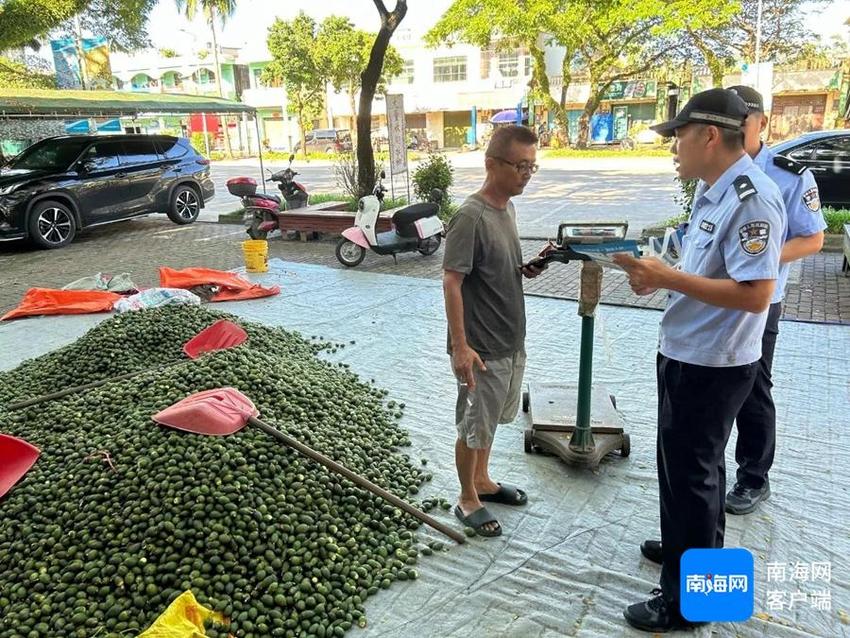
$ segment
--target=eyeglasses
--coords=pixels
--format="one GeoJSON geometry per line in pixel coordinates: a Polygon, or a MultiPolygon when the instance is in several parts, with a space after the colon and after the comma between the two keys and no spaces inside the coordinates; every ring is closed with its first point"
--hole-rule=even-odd
{"type": "Polygon", "coordinates": [[[490,156],[495,159],[504,163],[514,168],[519,173],[526,173],[535,174],[539,169],[539,165],[536,163],[521,162],[517,163],[509,161],[503,158],[495,156],[490,156]]]}

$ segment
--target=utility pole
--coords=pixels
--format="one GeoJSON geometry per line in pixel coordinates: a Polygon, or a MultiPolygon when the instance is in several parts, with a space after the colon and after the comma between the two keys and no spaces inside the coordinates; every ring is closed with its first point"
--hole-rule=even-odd
{"type": "MultiPolygon", "coordinates": [[[[212,8],[209,15],[209,20],[212,33],[214,56],[216,81],[217,89],[219,97],[224,98],[221,80],[221,67],[219,57],[219,49],[217,41],[217,36],[215,23],[216,11],[212,8]]],[[[229,134],[229,129],[227,119],[227,114],[222,114],[223,131],[227,154],[228,158],[232,158],[233,154],[229,134]]]]}
{"type": "Polygon", "coordinates": [[[755,62],[756,66],[756,90],[759,90],[760,74],[761,42],[762,26],[763,4],[763,0],[759,0],[758,3],[757,14],[756,37],[755,62]]]}
{"type": "Polygon", "coordinates": [[[82,90],[88,90],[89,86],[82,42],[82,29],[79,15],[77,15],[74,22],[75,26],[74,41],[78,62],[82,90]]]}

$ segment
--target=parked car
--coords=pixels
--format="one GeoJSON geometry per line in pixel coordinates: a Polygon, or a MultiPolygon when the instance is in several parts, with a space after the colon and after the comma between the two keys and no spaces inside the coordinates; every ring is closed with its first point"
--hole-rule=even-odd
{"type": "MultiPolygon", "coordinates": [[[[333,153],[350,152],[352,149],[352,142],[350,134],[347,130],[332,129],[316,129],[306,134],[306,144],[307,152],[316,152],[333,153]]],[[[295,145],[294,152],[300,152],[301,148],[301,143],[299,140],[295,145]]]]}
{"type": "Polygon", "coordinates": [[[808,167],[812,172],[818,187],[821,203],[838,206],[850,206],[850,129],[842,130],[814,131],[786,141],[781,142],[771,147],[776,153],[790,158],[808,167]]]}
{"type": "Polygon", "coordinates": [[[27,238],[41,248],[58,248],[71,243],[79,229],[152,213],[165,213],[176,224],[194,223],[205,204],[214,196],[214,185],[210,177],[209,161],[200,155],[184,137],[137,135],[95,136],[71,135],[44,139],[32,145],[0,167],[0,241],[27,238]]]}

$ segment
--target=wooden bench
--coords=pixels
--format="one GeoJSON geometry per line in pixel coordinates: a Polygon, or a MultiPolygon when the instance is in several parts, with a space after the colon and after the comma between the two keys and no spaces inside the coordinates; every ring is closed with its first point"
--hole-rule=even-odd
{"type": "MultiPolygon", "coordinates": [[[[287,211],[280,218],[278,225],[282,232],[298,231],[305,242],[309,233],[321,233],[338,235],[354,225],[355,213],[344,210],[348,204],[344,202],[327,202],[320,204],[287,211]]],[[[391,209],[380,214],[377,226],[377,232],[383,232],[391,229],[391,215],[398,209],[391,209]]]]}

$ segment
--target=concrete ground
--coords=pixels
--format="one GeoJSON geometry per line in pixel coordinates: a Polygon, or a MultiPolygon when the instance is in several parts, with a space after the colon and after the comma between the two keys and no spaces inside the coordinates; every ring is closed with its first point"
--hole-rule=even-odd
{"type": "MultiPolygon", "coordinates": [[[[0,243],[0,313],[13,309],[30,286],[60,288],[73,280],[99,272],[114,273],[129,272],[137,285],[147,287],[158,285],[158,266],[178,268],[201,266],[225,270],[243,265],[240,242],[246,237],[241,226],[198,222],[188,226],[175,226],[163,216],[153,216],[85,230],[69,247],[54,251],[40,251],[20,242],[0,243]]],[[[793,270],[788,289],[784,319],[793,320],[850,324],[850,278],[841,274],[841,255],[823,253],[808,258],[793,270]]],[[[397,264],[390,258],[368,253],[359,270],[432,279],[441,277],[442,248],[430,258],[413,253],[399,255],[397,264]]],[[[269,240],[269,256],[293,262],[320,264],[343,269],[334,257],[334,240],[302,242],[278,238],[269,240]]],[[[557,298],[576,299],[579,271],[578,265],[553,264],[541,277],[526,282],[526,294],[557,298]]],[[[602,298],[606,304],[661,309],[664,305],[664,292],[644,298],[633,296],[623,273],[606,270],[602,298]]],[[[539,240],[523,240],[523,253],[530,259],[543,245],[539,240]]]]}
{"type": "MultiPolygon", "coordinates": [[[[518,214],[518,227],[522,236],[554,237],[561,221],[629,220],[629,234],[636,237],[644,227],[676,215],[681,211],[673,198],[678,192],[674,179],[672,160],[664,157],[627,158],[542,159],[540,171],[534,176],[524,194],[515,200],[518,214]]],[[[211,173],[216,187],[216,196],[202,213],[200,220],[217,222],[217,216],[240,208],[239,200],[227,192],[226,181],[233,177],[247,175],[259,179],[259,166],[256,160],[239,160],[230,162],[214,162],[211,173]]],[[[454,167],[455,183],[452,192],[454,199],[460,201],[479,188],[484,176],[482,152],[451,155],[450,159],[454,167]]],[[[340,192],[331,162],[315,162],[307,163],[296,161],[292,167],[299,172],[297,180],[305,185],[310,193],[340,192]]],[[[396,195],[408,193],[404,177],[395,177],[396,195]]],[[[278,169],[284,167],[284,162],[265,163],[266,168],[278,169]]],[[[384,185],[391,186],[388,178],[384,185]]]]}

